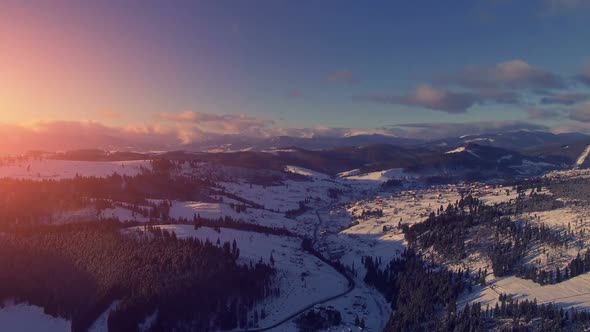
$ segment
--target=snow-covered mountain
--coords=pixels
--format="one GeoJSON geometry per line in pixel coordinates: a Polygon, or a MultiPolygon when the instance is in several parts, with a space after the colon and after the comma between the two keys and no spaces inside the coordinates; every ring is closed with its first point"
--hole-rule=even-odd
{"type": "Polygon", "coordinates": [[[553,145],[562,145],[567,144],[581,140],[590,138],[589,136],[579,133],[564,133],[558,134],[542,131],[518,130],[516,131],[510,131],[494,133],[471,135],[467,135],[456,137],[445,138],[429,142],[428,144],[452,148],[461,146],[468,143],[475,143],[480,145],[484,145],[513,150],[522,151],[553,145]]]}

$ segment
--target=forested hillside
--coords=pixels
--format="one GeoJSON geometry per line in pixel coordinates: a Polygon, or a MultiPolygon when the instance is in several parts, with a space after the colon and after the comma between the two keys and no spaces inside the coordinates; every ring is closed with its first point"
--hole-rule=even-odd
{"type": "Polygon", "coordinates": [[[254,322],[251,311],[256,302],[273,295],[272,283],[273,267],[263,263],[244,265],[238,264],[239,248],[229,243],[218,245],[193,239],[181,240],[166,232],[153,232],[150,238],[137,239],[122,235],[117,223],[99,223],[91,226],[87,224],[35,228],[2,235],[0,246],[0,299],[14,299],[43,307],[49,314],[71,319],[73,331],[85,331],[113,301],[120,300],[118,307],[111,313],[108,321],[109,331],[136,331],[139,324],[149,315],[157,313],[157,318],[152,327],[152,331],[165,331],[175,329],[202,331],[252,326],[254,322]]]}

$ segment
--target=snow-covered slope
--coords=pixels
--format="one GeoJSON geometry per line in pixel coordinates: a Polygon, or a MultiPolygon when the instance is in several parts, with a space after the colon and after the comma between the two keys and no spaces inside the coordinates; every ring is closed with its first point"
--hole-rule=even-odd
{"type": "Polygon", "coordinates": [[[2,308],[0,308],[0,330],[10,332],[24,332],[35,331],[58,332],[67,332],[71,331],[71,322],[61,318],[56,318],[46,314],[42,308],[37,306],[22,303],[16,304],[9,301],[4,303],[2,308]]]}
{"type": "Polygon", "coordinates": [[[115,162],[85,161],[55,160],[43,159],[41,160],[28,160],[4,165],[0,165],[0,178],[10,178],[40,180],[51,179],[55,180],[73,178],[77,175],[84,176],[105,177],[117,173],[121,175],[127,175],[131,176],[139,174],[142,170],[151,168],[150,161],[119,161],[115,162]]]}
{"type": "Polygon", "coordinates": [[[585,162],[587,158],[590,153],[590,145],[588,145],[581,154],[576,161],[576,166],[579,167],[585,162]]]}
{"type": "Polygon", "coordinates": [[[410,175],[405,172],[403,168],[393,168],[395,169],[390,169],[379,171],[361,174],[357,172],[352,171],[341,173],[341,178],[346,180],[367,182],[380,183],[385,182],[392,179],[399,179],[410,175]]]}
{"type": "Polygon", "coordinates": [[[112,311],[116,309],[120,302],[121,301],[114,301],[96,320],[90,327],[88,331],[89,332],[108,332],[108,318],[111,312],[112,311]]]}
{"type": "MultiPolygon", "coordinates": [[[[191,238],[208,239],[215,244],[218,238],[221,243],[228,242],[235,240],[240,251],[240,259],[245,263],[262,261],[269,262],[271,254],[274,260],[277,271],[277,284],[281,290],[281,296],[277,298],[271,298],[262,303],[257,308],[265,310],[267,317],[259,322],[261,327],[272,325],[295,312],[305,307],[310,303],[330,297],[344,291],[348,288],[347,280],[331,267],[301,249],[300,239],[222,228],[219,233],[209,227],[201,227],[196,230],[191,225],[162,225],[161,228],[173,232],[180,238],[191,238]]],[[[126,231],[132,234],[144,232],[142,226],[126,231]]]]}
{"type": "Polygon", "coordinates": [[[234,194],[240,197],[264,206],[267,209],[283,212],[299,208],[299,201],[312,200],[327,200],[327,192],[329,188],[342,188],[342,185],[329,179],[321,179],[313,177],[313,181],[297,181],[287,180],[280,184],[272,185],[261,185],[248,183],[240,181],[232,182],[224,182],[218,183],[223,187],[226,192],[234,194]]]}
{"type": "Polygon", "coordinates": [[[498,295],[502,293],[513,295],[514,299],[522,300],[527,299],[531,300],[536,299],[538,303],[553,303],[565,307],[575,307],[581,309],[590,309],[590,274],[584,274],[557,284],[542,286],[531,281],[512,276],[510,277],[498,278],[490,282],[486,287],[475,290],[474,292],[463,297],[461,303],[472,302],[481,302],[484,307],[488,304],[493,307],[498,300],[498,295]]]}
{"type": "Polygon", "coordinates": [[[463,153],[464,152],[468,153],[478,158],[480,158],[480,156],[465,147],[461,147],[445,152],[445,154],[463,153]]]}
{"type": "Polygon", "coordinates": [[[301,175],[306,176],[311,178],[322,179],[329,179],[329,176],[325,174],[308,169],[302,167],[296,166],[285,166],[285,171],[292,173],[301,175]]]}

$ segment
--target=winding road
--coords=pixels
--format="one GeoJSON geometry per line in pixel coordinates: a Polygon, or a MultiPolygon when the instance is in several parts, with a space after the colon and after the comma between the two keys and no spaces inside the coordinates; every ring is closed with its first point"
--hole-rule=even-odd
{"type": "MultiPolygon", "coordinates": [[[[353,278],[337,269],[332,262],[325,258],[319,254],[313,256],[330,266],[340,274],[346,278],[348,282],[348,286],[347,290],[333,296],[313,302],[278,322],[277,322],[270,326],[258,328],[239,330],[233,330],[233,332],[250,332],[269,331],[287,323],[301,314],[319,305],[338,299],[347,295],[355,289],[356,284],[353,278]]],[[[315,246],[319,229],[323,222],[317,209],[316,214],[318,221],[314,229],[313,243],[315,246]]]]}

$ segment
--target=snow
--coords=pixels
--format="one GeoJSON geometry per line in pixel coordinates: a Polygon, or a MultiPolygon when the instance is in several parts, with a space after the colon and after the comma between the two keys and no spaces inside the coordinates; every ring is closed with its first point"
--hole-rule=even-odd
{"type": "Polygon", "coordinates": [[[327,192],[329,188],[343,188],[343,185],[329,179],[324,179],[312,178],[312,181],[301,181],[285,180],[282,184],[268,185],[251,184],[239,180],[234,182],[220,182],[219,184],[223,187],[225,191],[261,205],[266,209],[276,211],[284,212],[299,208],[299,202],[307,200],[314,201],[327,200],[327,192]]]}
{"type": "Polygon", "coordinates": [[[134,161],[118,161],[114,162],[86,161],[54,160],[48,159],[34,160],[30,160],[20,161],[9,164],[0,164],[0,178],[9,178],[39,180],[51,179],[56,180],[73,178],[77,175],[91,177],[104,177],[109,176],[115,173],[122,175],[134,176],[142,172],[142,169],[151,169],[151,161],[146,160],[134,161]]]}
{"type": "Polygon", "coordinates": [[[483,141],[492,143],[496,141],[495,140],[491,138],[476,138],[474,139],[468,140],[465,142],[474,142],[483,141]]]}
{"type": "Polygon", "coordinates": [[[351,181],[357,181],[378,183],[382,183],[392,179],[401,179],[410,176],[403,168],[395,168],[391,169],[373,172],[362,174],[358,174],[358,172],[354,172],[355,170],[347,172],[341,173],[341,178],[351,181]]]}
{"type": "MultiPolygon", "coordinates": [[[[192,220],[194,214],[210,220],[228,216],[235,220],[267,226],[287,229],[297,234],[309,236],[317,234],[315,246],[325,257],[338,259],[347,266],[354,266],[358,276],[355,289],[344,297],[325,303],[334,307],[342,313],[344,323],[332,331],[355,330],[352,324],[356,315],[365,319],[368,331],[381,331],[390,315],[390,308],[381,295],[362,281],[364,274],[361,258],[365,256],[381,257],[383,262],[387,262],[401,253],[407,245],[398,225],[422,222],[430,213],[459,199],[458,186],[451,185],[417,189],[413,191],[406,190],[415,177],[401,168],[397,168],[362,174],[359,169],[342,172],[334,179],[327,175],[303,167],[286,166],[284,171],[307,177],[302,181],[290,180],[264,185],[247,182],[254,170],[203,163],[193,164],[183,163],[178,171],[179,175],[203,177],[216,182],[215,192],[210,198],[199,201],[171,201],[170,217],[192,220]],[[380,192],[381,184],[392,179],[404,180],[405,188],[395,194],[380,192]],[[308,210],[295,218],[286,218],[284,212],[299,208],[299,202],[305,202],[308,210]],[[247,202],[245,211],[237,213],[229,204],[245,205],[239,198],[264,206],[260,209],[247,202]],[[383,217],[363,217],[363,212],[383,210],[383,217]],[[328,189],[343,190],[338,199],[327,197],[328,189]]],[[[261,327],[269,326],[313,302],[330,297],[347,289],[347,281],[329,266],[300,249],[301,239],[221,228],[219,233],[205,226],[196,230],[191,225],[163,225],[159,227],[175,232],[180,238],[193,237],[223,242],[236,240],[241,253],[240,258],[241,263],[256,262],[261,259],[267,262],[272,253],[277,270],[276,284],[281,290],[281,297],[269,299],[258,305],[257,310],[264,308],[268,317],[260,322],[261,327]],[[310,274],[302,278],[302,273],[310,274]]],[[[151,166],[148,161],[110,162],[83,162],[48,160],[36,160],[0,166],[0,177],[39,179],[55,179],[70,178],[78,174],[85,176],[106,176],[114,173],[134,175],[151,166]]],[[[574,300],[590,306],[590,276],[581,276],[558,285],[540,286],[515,277],[490,279],[491,285],[464,296],[461,301],[496,301],[498,289],[524,298],[535,297],[544,301],[560,300],[565,305],[572,305],[574,300]]],[[[562,230],[571,222],[574,232],[586,228],[586,221],[580,222],[587,213],[585,207],[567,208],[518,216],[562,230]]],[[[516,199],[516,190],[511,187],[495,187],[478,184],[469,184],[474,194],[488,205],[516,199]]],[[[590,235],[564,251],[546,249],[553,261],[542,261],[542,265],[561,264],[570,260],[582,246],[589,247],[590,235]]],[[[148,221],[149,219],[133,213],[122,203],[115,202],[115,208],[102,210],[99,217],[116,217],[122,220],[148,221]]],[[[56,215],[55,220],[64,221],[97,215],[93,207],[56,215]]],[[[105,331],[109,312],[118,304],[114,303],[95,322],[91,331],[105,331]]],[[[547,176],[590,176],[590,171],[579,170],[554,172],[547,176]]],[[[524,160],[521,167],[522,171],[551,165],[524,160]]],[[[474,255],[468,257],[470,267],[486,264],[486,258],[474,255]]],[[[530,261],[541,258],[537,247],[524,257],[530,261]]],[[[295,323],[288,323],[272,331],[295,331],[295,323]]],[[[468,153],[478,156],[463,146],[446,153],[468,153]]],[[[158,316],[156,311],[144,320],[146,328],[158,316]]],[[[143,227],[135,227],[125,231],[143,234],[143,227]]],[[[5,308],[0,311],[0,326],[4,326],[3,320],[5,308]]],[[[37,307],[25,306],[29,313],[37,307]]],[[[499,162],[513,156],[502,156],[499,162]]],[[[588,145],[585,159],[590,152],[588,145]]],[[[275,171],[284,177],[285,173],[275,171]]]]}
{"type": "Polygon", "coordinates": [[[460,198],[458,192],[450,188],[426,189],[418,192],[410,191],[404,191],[394,195],[386,194],[376,195],[375,197],[353,202],[345,206],[342,211],[334,211],[321,213],[325,224],[321,227],[327,230],[322,243],[328,252],[342,252],[339,258],[346,265],[360,267],[362,256],[380,256],[384,262],[388,262],[401,253],[406,245],[403,234],[398,228],[398,224],[412,224],[424,221],[431,212],[440,207],[453,203],[460,198]],[[371,216],[365,219],[361,218],[362,212],[380,210],[384,213],[382,217],[371,216]],[[339,231],[343,225],[345,229],[339,231]]]}
{"type": "Polygon", "coordinates": [[[177,219],[183,218],[192,221],[195,215],[208,219],[219,219],[227,216],[239,221],[271,227],[280,228],[284,227],[294,232],[298,232],[305,228],[300,225],[293,220],[285,217],[284,213],[280,212],[275,212],[257,208],[247,207],[245,211],[239,213],[232,209],[229,204],[221,203],[198,202],[190,201],[172,201],[172,206],[170,210],[170,217],[177,219]]]}
{"type": "MultiPolygon", "coordinates": [[[[348,288],[348,281],[331,267],[301,249],[301,240],[297,238],[271,235],[225,228],[221,228],[219,233],[209,227],[201,227],[196,230],[191,225],[163,225],[159,228],[174,232],[180,238],[192,237],[202,239],[208,239],[215,244],[218,238],[222,243],[231,242],[235,239],[240,250],[240,259],[243,263],[256,262],[261,259],[268,263],[272,253],[277,271],[276,281],[281,290],[281,297],[268,299],[258,305],[259,310],[263,308],[267,314],[266,318],[260,321],[260,327],[272,325],[295,312],[305,307],[310,303],[327,298],[342,292],[348,288]]],[[[143,232],[143,227],[135,227],[126,231],[130,233],[137,232],[143,232]]]]}
{"type": "Polygon", "coordinates": [[[466,152],[469,153],[474,156],[478,158],[480,158],[480,156],[468,149],[464,147],[461,147],[445,152],[445,154],[450,154],[466,152]]]}
{"type": "MultiPolygon", "coordinates": [[[[214,220],[221,218],[229,217],[237,221],[278,228],[286,228],[296,233],[299,231],[306,229],[293,220],[286,217],[284,212],[276,212],[254,207],[246,204],[246,211],[237,212],[229,204],[245,205],[242,202],[225,197],[221,201],[217,202],[189,201],[170,201],[171,205],[169,215],[173,219],[177,220],[184,219],[192,223],[194,216],[199,216],[203,218],[214,220]]],[[[113,208],[108,208],[101,211],[98,216],[102,218],[113,218],[123,221],[149,222],[151,218],[142,216],[140,213],[134,213],[131,209],[126,207],[126,203],[118,202],[114,202],[118,205],[113,208]]],[[[90,211],[86,216],[96,216],[96,210],[90,209],[86,209],[90,211]]],[[[148,199],[153,203],[157,204],[163,201],[156,199],[148,199]]],[[[149,210],[149,206],[138,205],[139,209],[140,208],[149,210]]],[[[71,216],[63,220],[79,220],[71,216]]],[[[69,212],[64,214],[67,216],[69,212]]]]}
{"type": "Polygon", "coordinates": [[[33,305],[22,303],[16,304],[10,301],[3,302],[3,306],[0,310],[0,326],[2,331],[19,332],[39,331],[54,332],[67,332],[71,331],[71,322],[68,321],[62,318],[58,318],[45,314],[43,308],[33,305]]]}
{"type": "Polygon", "coordinates": [[[567,247],[546,245],[532,247],[525,257],[525,263],[534,263],[542,268],[546,270],[553,270],[557,268],[564,269],[569,262],[576,257],[578,253],[584,254],[586,249],[590,247],[590,229],[587,218],[588,212],[588,207],[584,205],[580,206],[571,205],[563,208],[523,215],[522,218],[526,218],[529,222],[539,225],[543,224],[549,227],[554,231],[565,233],[569,228],[573,232],[575,239],[570,241],[567,247]]]}
{"type": "Polygon", "coordinates": [[[583,164],[590,153],[590,145],[588,145],[576,161],[576,166],[579,167],[583,164]]]}
{"type": "Polygon", "coordinates": [[[501,186],[493,189],[486,190],[480,193],[479,199],[484,203],[490,205],[504,203],[515,200],[517,198],[518,194],[516,189],[512,187],[505,187],[501,186]],[[506,194],[506,190],[509,190],[509,195],[506,194]]]}
{"type": "Polygon", "coordinates": [[[523,158],[521,165],[517,166],[513,166],[513,168],[517,169],[521,174],[526,174],[537,173],[545,169],[554,167],[554,165],[544,162],[534,162],[530,160],[524,159],[523,158]]]}
{"type": "Polygon", "coordinates": [[[460,153],[466,151],[466,148],[464,147],[460,147],[456,148],[456,149],[445,152],[447,154],[460,153]]]}
{"type": "Polygon", "coordinates": [[[513,295],[513,298],[520,301],[526,299],[530,300],[537,299],[537,303],[554,303],[565,308],[574,307],[581,309],[590,309],[590,274],[586,274],[575,277],[557,284],[542,286],[531,281],[512,276],[509,277],[497,278],[488,283],[487,287],[476,289],[473,293],[463,296],[459,303],[463,304],[467,302],[481,302],[484,307],[488,304],[493,307],[498,300],[499,294],[504,293],[513,295]]]}
{"type": "Polygon", "coordinates": [[[108,332],[108,318],[111,312],[112,311],[116,309],[120,302],[120,301],[117,300],[112,303],[97,319],[91,326],[88,331],[89,332],[108,332]]]}
{"type": "Polygon", "coordinates": [[[357,315],[367,321],[367,331],[382,331],[390,315],[390,307],[381,294],[366,285],[362,280],[366,272],[360,259],[365,256],[380,257],[383,262],[388,262],[401,254],[407,244],[402,233],[397,227],[401,217],[403,224],[411,224],[423,221],[430,212],[442,205],[446,205],[460,198],[457,192],[452,186],[418,191],[404,191],[394,195],[388,194],[378,194],[373,197],[357,200],[345,205],[334,205],[318,211],[323,222],[319,230],[319,237],[317,247],[327,257],[340,260],[345,266],[353,267],[357,274],[356,287],[354,291],[342,298],[326,303],[333,306],[341,312],[343,317],[343,325],[334,331],[355,330],[352,323],[357,315]],[[362,211],[373,210],[383,210],[383,217],[360,218],[362,211]]]}
{"type": "Polygon", "coordinates": [[[192,220],[195,214],[199,215],[204,218],[211,219],[216,219],[227,216],[237,219],[241,219],[241,215],[234,210],[230,208],[230,206],[226,204],[218,203],[194,202],[173,202],[170,212],[170,216],[173,218],[185,218],[192,220]]]}
{"type": "Polygon", "coordinates": [[[352,169],[354,170],[345,171],[337,174],[337,177],[342,178],[343,178],[360,174],[360,169],[352,169]]]}
{"type": "Polygon", "coordinates": [[[285,171],[292,173],[301,175],[306,176],[311,178],[322,179],[327,179],[331,178],[328,175],[308,169],[302,167],[294,166],[285,166],[285,171]]]}
{"type": "Polygon", "coordinates": [[[138,327],[139,331],[144,332],[149,330],[154,324],[155,323],[158,316],[158,310],[156,310],[151,314],[149,315],[140,323],[138,327]]]}
{"type": "Polygon", "coordinates": [[[296,150],[292,149],[271,149],[269,150],[265,150],[261,152],[272,154],[275,155],[277,155],[280,153],[289,153],[296,152],[296,150]]]}
{"type": "Polygon", "coordinates": [[[129,221],[148,222],[149,218],[143,216],[137,213],[134,213],[130,210],[123,207],[118,206],[113,208],[108,208],[101,211],[100,216],[101,217],[106,219],[110,218],[117,219],[121,221],[129,221]]]}

